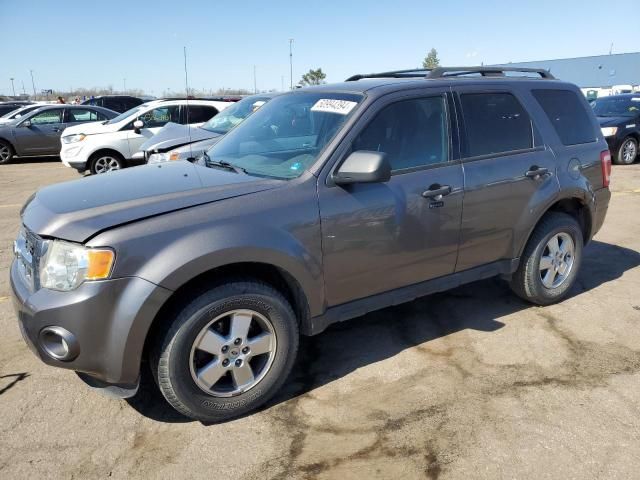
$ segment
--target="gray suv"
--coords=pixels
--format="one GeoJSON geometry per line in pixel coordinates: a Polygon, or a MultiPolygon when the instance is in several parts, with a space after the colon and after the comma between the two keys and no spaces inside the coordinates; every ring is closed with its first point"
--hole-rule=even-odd
{"type": "Polygon", "coordinates": [[[274,98],[216,144],[196,163],[172,161],[41,188],[25,205],[10,276],[19,324],[29,348],[49,365],[75,370],[90,384],[124,397],[136,394],[145,360],[166,400],[182,414],[203,421],[225,421],[264,404],[284,384],[295,360],[300,336],[318,334],[330,325],[391,305],[481,279],[499,275],[508,280],[516,294],[534,304],[547,305],[565,298],[574,284],[583,258],[583,247],[602,226],[609,201],[610,154],[595,117],[577,86],[555,80],[547,71],[469,67],[357,75],[342,83],[298,90],[274,98]]]}

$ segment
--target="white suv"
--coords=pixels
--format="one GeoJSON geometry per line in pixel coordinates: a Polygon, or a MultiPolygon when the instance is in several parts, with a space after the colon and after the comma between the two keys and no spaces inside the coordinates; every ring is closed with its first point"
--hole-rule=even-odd
{"type": "Polygon", "coordinates": [[[108,121],[69,127],[63,131],[61,139],[62,146],[60,156],[64,164],[81,172],[89,170],[93,175],[119,169],[132,164],[144,163],[144,156],[139,147],[168,122],[193,125],[199,125],[234,103],[224,101],[202,100],[155,100],[133,108],[108,121]]]}

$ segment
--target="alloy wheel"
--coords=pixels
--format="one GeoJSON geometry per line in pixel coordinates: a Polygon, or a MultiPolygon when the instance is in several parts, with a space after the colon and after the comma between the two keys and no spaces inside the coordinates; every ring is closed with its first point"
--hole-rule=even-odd
{"type": "Polygon", "coordinates": [[[275,357],[276,349],[276,337],[273,326],[267,317],[255,311],[246,309],[236,309],[215,317],[199,332],[192,346],[189,361],[192,378],[199,388],[208,394],[217,397],[230,397],[238,395],[251,389],[262,380],[269,370],[275,357]]]}
{"type": "Polygon", "coordinates": [[[571,236],[566,233],[562,232],[554,235],[550,238],[545,247],[539,263],[540,278],[545,288],[552,289],[557,288],[563,284],[569,276],[572,270],[575,259],[575,245],[571,236]]]}
{"type": "Polygon", "coordinates": [[[637,144],[633,140],[629,139],[623,145],[621,149],[622,151],[622,159],[625,164],[629,164],[633,163],[637,155],[637,144]]]}
{"type": "Polygon", "coordinates": [[[109,156],[99,157],[95,162],[94,167],[95,174],[99,174],[121,169],[120,168],[120,164],[116,158],[109,156]]]}
{"type": "Polygon", "coordinates": [[[11,157],[11,152],[9,147],[5,145],[0,145],[0,161],[4,162],[8,161],[11,157]]]}

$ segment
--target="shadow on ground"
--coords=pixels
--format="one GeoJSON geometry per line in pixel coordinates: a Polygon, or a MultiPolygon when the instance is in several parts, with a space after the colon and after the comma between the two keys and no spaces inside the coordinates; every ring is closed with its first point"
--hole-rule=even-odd
{"type": "Polygon", "coordinates": [[[14,157],[10,163],[15,165],[20,164],[27,164],[48,163],[52,163],[61,162],[60,157],[58,156],[43,156],[39,157],[14,157]]]}
{"type": "MultiPolygon", "coordinates": [[[[512,294],[506,282],[494,278],[459,287],[450,291],[421,298],[405,304],[388,308],[330,327],[323,333],[314,337],[302,337],[299,354],[294,370],[282,390],[263,409],[285,402],[347,375],[358,369],[394,356],[402,351],[460,331],[470,329],[485,332],[493,332],[505,326],[498,319],[532,306],[512,294]]],[[[593,240],[586,249],[581,271],[571,296],[581,295],[603,284],[619,278],[627,271],[640,265],[640,253],[630,249],[593,240]]],[[[127,402],[142,415],[157,421],[174,423],[191,421],[175,411],[164,399],[149,375],[143,375],[143,381],[138,394],[127,402]]]]}

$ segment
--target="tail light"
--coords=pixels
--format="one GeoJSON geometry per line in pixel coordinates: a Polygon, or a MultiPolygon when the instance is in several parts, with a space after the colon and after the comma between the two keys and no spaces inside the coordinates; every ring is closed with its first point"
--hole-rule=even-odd
{"type": "Polygon", "coordinates": [[[603,187],[609,187],[610,182],[611,170],[612,166],[611,161],[611,155],[609,151],[610,150],[606,150],[601,152],[600,157],[601,163],[602,175],[603,187]]]}

